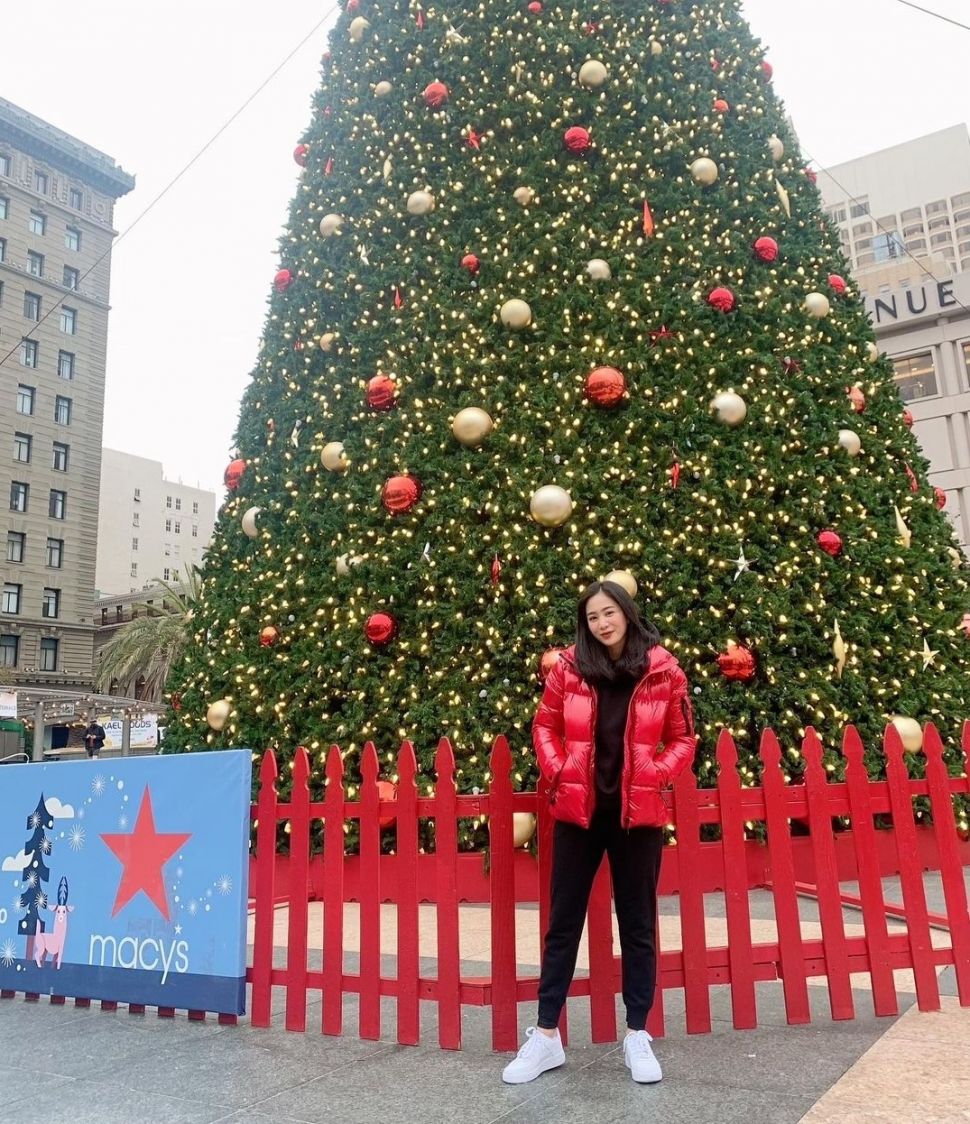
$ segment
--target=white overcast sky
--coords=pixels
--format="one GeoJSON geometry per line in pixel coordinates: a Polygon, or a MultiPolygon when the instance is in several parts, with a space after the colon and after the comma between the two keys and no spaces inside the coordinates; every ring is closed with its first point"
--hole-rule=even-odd
{"type": "MultiPolygon", "coordinates": [[[[241,394],[254,361],[276,258],[276,246],[298,176],[291,152],[306,123],[332,14],[273,81],[114,251],[104,445],[163,461],[167,476],[222,492],[221,476],[228,457],[241,394]]],[[[126,0],[47,0],[40,23],[34,4],[4,4],[0,95],[113,156],[139,183],[116,208],[116,227],[123,232],[313,27],[335,9],[331,0],[281,0],[274,4],[218,0],[168,0],[162,5],[126,0]]],[[[970,87],[965,80],[970,34],[889,0],[744,0],[754,32],[767,44],[778,91],[785,100],[807,152],[825,166],[970,119],[970,87]]],[[[967,17],[967,0],[921,0],[923,5],[957,19],[967,17]]],[[[458,2],[444,9],[460,23],[458,2]]]]}

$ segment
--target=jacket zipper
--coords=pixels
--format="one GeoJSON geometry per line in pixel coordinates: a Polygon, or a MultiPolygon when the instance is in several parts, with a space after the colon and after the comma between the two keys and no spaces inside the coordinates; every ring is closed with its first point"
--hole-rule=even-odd
{"type": "Polygon", "coordinates": [[[649,670],[637,685],[634,690],[629,703],[626,726],[625,725],[623,752],[624,752],[623,767],[625,773],[624,788],[625,808],[623,809],[626,830],[629,834],[632,824],[631,802],[632,782],[632,753],[629,743],[631,717],[633,713],[637,697],[641,689],[649,678],[649,670]]]}
{"type": "Polygon", "coordinates": [[[592,699],[591,714],[590,743],[591,749],[588,768],[587,827],[591,824],[596,799],[595,784],[595,739],[598,703],[598,695],[596,689],[590,685],[592,699]]]}

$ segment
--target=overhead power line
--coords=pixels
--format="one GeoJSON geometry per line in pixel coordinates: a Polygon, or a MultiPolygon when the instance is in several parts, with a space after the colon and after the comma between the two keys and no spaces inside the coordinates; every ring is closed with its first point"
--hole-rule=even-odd
{"type": "Polygon", "coordinates": [[[920,5],[912,2],[912,0],[896,0],[902,5],[925,14],[954,26],[958,27],[964,30],[970,31],[970,25],[961,22],[953,18],[920,5]]]}

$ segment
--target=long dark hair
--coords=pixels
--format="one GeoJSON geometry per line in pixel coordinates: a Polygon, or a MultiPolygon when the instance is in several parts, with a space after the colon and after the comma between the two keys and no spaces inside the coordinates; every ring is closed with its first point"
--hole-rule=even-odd
{"type": "Polygon", "coordinates": [[[576,665],[581,676],[590,683],[613,681],[624,675],[640,678],[648,665],[650,650],[660,643],[660,634],[653,624],[642,618],[635,602],[623,587],[613,581],[595,581],[585,590],[578,602],[576,640],[576,665]],[[601,592],[617,603],[626,618],[628,626],[623,652],[618,660],[612,660],[606,647],[592,635],[587,619],[586,612],[589,600],[601,592]]]}

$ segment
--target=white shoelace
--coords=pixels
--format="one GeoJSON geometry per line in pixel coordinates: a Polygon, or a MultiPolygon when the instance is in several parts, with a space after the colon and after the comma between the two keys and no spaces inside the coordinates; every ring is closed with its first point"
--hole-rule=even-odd
{"type": "Polygon", "coordinates": [[[641,1055],[646,1056],[653,1053],[650,1044],[653,1038],[645,1031],[640,1031],[626,1037],[626,1040],[632,1050],[641,1055]]]}
{"type": "Polygon", "coordinates": [[[520,1058],[526,1058],[533,1052],[543,1047],[540,1039],[549,1037],[538,1033],[536,1027],[529,1027],[526,1031],[526,1041],[520,1049],[517,1056],[520,1058]]]}

